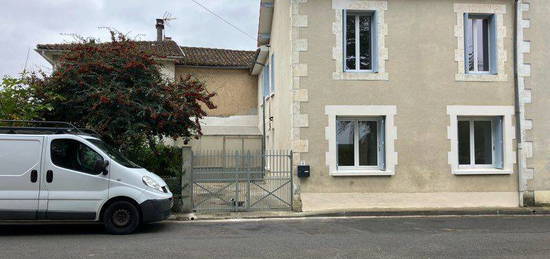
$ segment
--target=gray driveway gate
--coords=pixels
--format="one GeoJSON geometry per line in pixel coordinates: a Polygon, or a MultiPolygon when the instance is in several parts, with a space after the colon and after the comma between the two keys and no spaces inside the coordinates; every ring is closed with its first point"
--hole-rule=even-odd
{"type": "Polygon", "coordinates": [[[259,152],[234,152],[212,151],[193,152],[192,161],[192,196],[193,210],[199,212],[243,211],[260,210],[290,210],[292,206],[292,151],[267,151],[263,154],[259,152]]]}

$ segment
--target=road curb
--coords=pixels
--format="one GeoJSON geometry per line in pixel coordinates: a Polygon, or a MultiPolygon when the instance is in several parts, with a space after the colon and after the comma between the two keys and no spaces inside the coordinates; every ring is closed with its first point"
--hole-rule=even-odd
{"type": "Polygon", "coordinates": [[[411,210],[372,210],[328,211],[306,212],[277,211],[257,212],[236,212],[220,214],[197,214],[193,213],[183,214],[174,214],[168,220],[177,221],[231,220],[246,219],[274,219],[297,218],[336,217],[387,217],[424,216],[511,216],[515,215],[519,216],[536,215],[550,215],[550,207],[530,207],[526,208],[486,208],[464,209],[433,209],[411,210]]]}

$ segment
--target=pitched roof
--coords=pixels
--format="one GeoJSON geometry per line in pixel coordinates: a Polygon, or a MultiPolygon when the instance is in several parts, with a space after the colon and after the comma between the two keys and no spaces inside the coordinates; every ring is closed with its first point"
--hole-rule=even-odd
{"type": "MultiPolygon", "coordinates": [[[[182,51],[176,42],[171,40],[165,40],[163,41],[137,41],[135,42],[140,50],[146,51],[150,51],[153,55],[164,58],[171,58],[180,59],[184,57],[182,51]]],[[[69,50],[75,46],[75,44],[68,43],[64,44],[37,44],[37,50],[65,51],[69,50]]]]}
{"type": "Polygon", "coordinates": [[[223,49],[180,46],[184,54],[184,58],[178,62],[178,65],[199,66],[227,67],[238,68],[245,68],[247,69],[251,67],[255,59],[256,51],[235,50],[223,49]]]}

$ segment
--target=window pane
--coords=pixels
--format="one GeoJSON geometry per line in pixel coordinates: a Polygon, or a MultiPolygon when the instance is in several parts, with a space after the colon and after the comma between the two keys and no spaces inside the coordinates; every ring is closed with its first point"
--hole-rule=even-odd
{"type": "Polygon", "coordinates": [[[378,165],[378,146],[377,121],[359,121],[359,166],[374,166],[378,165]]]}
{"type": "Polygon", "coordinates": [[[50,151],[51,155],[51,161],[57,166],[65,168],[70,169],[76,170],[76,160],[75,155],[78,144],[76,141],[67,139],[52,140],[50,151]]]}
{"type": "Polygon", "coordinates": [[[83,144],[80,144],[78,150],[78,159],[77,159],[80,170],[78,171],[80,171],[93,174],[96,161],[99,160],[103,160],[103,158],[97,153],[87,146],[83,144]]]}
{"type": "Polygon", "coordinates": [[[474,121],[474,130],[475,152],[475,164],[482,165],[492,164],[492,138],[491,121],[474,121]]]}
{"type": "Polygon", "coordinates": [[[458,146],[459,164],[464,165],[469,165],[470,163],[470,125],[469,121],[458,121],[458,146]]]}
{"type": "Polygon", "coordinates": [[[484,72],[489,71],[489,19],[475,19],[475,23],[477,34],[476,36],[477,40],[477,49],[478,67],[478,71],[482,71],[484,72]]]}
{"type": "Polygon", "coordinates": [[[356,55],[355,51],[356,47],[356,36],[355,38],[356,33],[355,16],[353,15],[348,15],[346,21],[346,35],[345,39],[346,49],[346,62],[345,60],[346,65],[346,69],[351,70],[355,70],[356,68],[356,55]]]}
{"type": "Polygon", "coordinates": [[[468,71],[474,71],[474,65],[475,67],[474,58],[474,45],[473,28],[472,19],[467,19],[465,22],[465,34],[466,39],[465,44],[465,50],[466,54],[467,64],[468,71]]]}
{"type": "Polygon", "coordinates": [[[337,121],[336,129],[337,139],[338,162],[338,166],[354,166],[354,133],[355,123],[352,121],[337,121]]]}
{"type": "Polygon", "coordinates": [[[368,70],[372,69],[371,54],[371,16],[360,16],[359,19],[360,33],[359,31],[360,43],[360,70],[368,70]]]}
{"type": "Polygon", "coordinates": [[[266,66],[264,66],[262,75],[263,91],[263,96],[266,97],[269,95],[269,64],[266,64],[266,66]]]}
{"type": "Polygon", "coordinates": [[[87,146],[75,140],[67,139],[57,139],[51,142],[51,159],[53,163],[57,166],[77,171],[82,172],[93,174],[94,172],[94,165],[97,160],[103,160],[103,158],[97,153],[87,146]]]}

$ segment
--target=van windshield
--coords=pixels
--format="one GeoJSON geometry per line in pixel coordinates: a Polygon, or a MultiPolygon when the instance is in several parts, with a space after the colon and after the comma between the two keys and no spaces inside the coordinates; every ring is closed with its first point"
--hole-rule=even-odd
{"type": "Polygon", "coordinates": [[[87,139],[87,140],[106,153],[109,157],[117,162],[122,165],[129,168],[141,168],[141,167],[128,159],[117,150],[111,146],[107,144],[101,140],[97,139],[87,139]]]}

